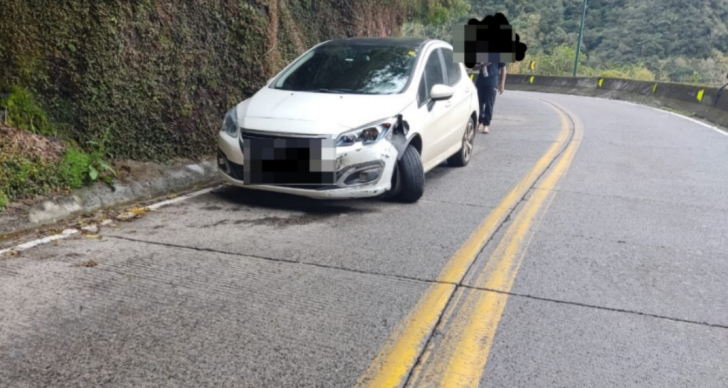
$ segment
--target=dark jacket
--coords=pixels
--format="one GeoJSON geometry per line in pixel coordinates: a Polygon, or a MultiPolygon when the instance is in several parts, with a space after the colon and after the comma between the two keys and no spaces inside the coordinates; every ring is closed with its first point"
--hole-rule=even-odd
{"type": "Polygon", "coordinates": [[[497,87],[500,77],[500,69],[505,67],[505,63],[496,63],[492,62],[488,67],[488,77],[483,77],[481,70],[485,64],[481,63],[476,64],[473,68],[477,73],[475,80],[476,85],[490,86],[497,87]]]}

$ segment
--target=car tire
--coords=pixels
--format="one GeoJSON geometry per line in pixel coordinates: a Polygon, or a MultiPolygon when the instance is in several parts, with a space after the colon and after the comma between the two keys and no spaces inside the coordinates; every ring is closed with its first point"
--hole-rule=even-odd
{"type": "Polygon", "coordinates": [[[463,136],[461,149],[447,160],[448,164],[455,167],[463,167],[467,165],[472,157],[474,147],[475,127],[474,119],[470,118],[468,122],[463,136]]]}
{"type": "Polygon", "coordinates": [[[424,185],[425,177],[420,155],[416,149],[412,145],[408,145],[402,157],[398,162],[393,177],[392,186],[388,197],[399,202],[410,203],[417,202],[422,196],[424,192],[424,185]]]}

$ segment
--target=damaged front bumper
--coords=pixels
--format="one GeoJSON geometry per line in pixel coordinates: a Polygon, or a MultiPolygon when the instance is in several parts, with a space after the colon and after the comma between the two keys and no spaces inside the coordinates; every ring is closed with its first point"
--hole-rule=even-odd
{"type": "Polygon", "coordinates": [[[336,180],[334,185],[245,185],[243,179],[243,171],[244,157],[237,139],[221,132],[218,136],[218,169],[221,176],[227,183],[248,189],[260,190],[283,193],[318,199],[343,199],[373,197],[383,194],[391,189],[391,179],[395,169],[398,153],[397,148],[389,141],[385,139],[371,145],[357,144],[350,146],[336,148],[336,180]]]}

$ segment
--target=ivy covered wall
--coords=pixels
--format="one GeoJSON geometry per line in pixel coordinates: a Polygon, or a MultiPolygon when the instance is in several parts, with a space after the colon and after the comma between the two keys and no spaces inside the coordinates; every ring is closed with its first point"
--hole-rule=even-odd
{"type": "Polygon", "coordinates": [[[29,90],[61,138],[82,146],[102,132],[108,136],[107,157],[162,161],[181,156],[187,157],[211,154],[214,150],[214,135],[221,125],[222,116],[232,105],[253,94],[266,80],[299,54],[320,41],[346,36],[392,35],[408,16],[427,15],[427,10],[447,6],[447,0],[61,0],[4,0],[0,23],[0,94],[19,87],[29,90]]]}

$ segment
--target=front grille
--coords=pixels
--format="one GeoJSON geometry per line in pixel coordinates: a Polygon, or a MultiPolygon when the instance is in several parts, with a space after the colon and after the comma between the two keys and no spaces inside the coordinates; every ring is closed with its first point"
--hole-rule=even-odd
{"type": "Polygon", "coordinates": [[[292,188],[310,190],[327,190],[336,189],[340,188],[338,186],[328,185],[272,185],[270,186],[281,187],[292,188]]]}
{"type": "Polygon", "coordinates": [[[309,135],[301,134],[283,133],[265,132],[245,131],[241,133],[241,138],[273,139],[330,139],[332,136],[322,135],[309,135]]]}
{"type": "MultiPolygon", "coordinates": [[[[228,173],[232,178],[240,181],[244,181],[244,166],[233,162],[227,159],[227,163],[229,167],[229,171],[228,173]]],[[[340,187],[333,185],[268,185],[271,186],[284,187],[311,190],[325,190],[336,189],[340,187]]],[[[341,175],[338,172],[336,177],[337,182],[341,175]]]]}

